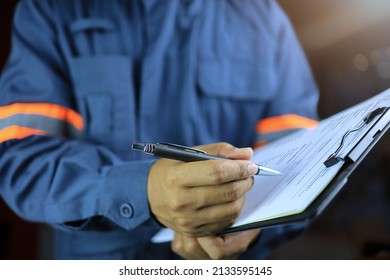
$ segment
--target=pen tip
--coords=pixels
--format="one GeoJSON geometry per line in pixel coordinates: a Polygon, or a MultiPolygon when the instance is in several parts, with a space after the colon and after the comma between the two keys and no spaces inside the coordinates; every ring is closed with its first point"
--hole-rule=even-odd
{"type": "Polygon", "coordinates": [[[262,166],[258,166],[259,170],[258,175],[274,176],[278,176],[282,175],[282,173],[276,170],[266,167],[262,166]]]}

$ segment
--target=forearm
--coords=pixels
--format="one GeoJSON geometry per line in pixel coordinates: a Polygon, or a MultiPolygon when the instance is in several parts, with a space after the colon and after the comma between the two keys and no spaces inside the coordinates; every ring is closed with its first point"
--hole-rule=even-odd
{"type": "Polygon", "coordinates": [[[88,219],[95,216],[102,216],[126,229],[133,229],[150,218],[149,207],[146,192],[146,186],[147,174],[153,161],[124,162],[109,150],[103,147],[77,141],[73,141],[51,137],[32,136],[21,140],[13,140],[2,143],[0,147],[0,187],[0,192],[4,199],[15,212],[22,217],[29,220],[57,224],[88,219]]]}

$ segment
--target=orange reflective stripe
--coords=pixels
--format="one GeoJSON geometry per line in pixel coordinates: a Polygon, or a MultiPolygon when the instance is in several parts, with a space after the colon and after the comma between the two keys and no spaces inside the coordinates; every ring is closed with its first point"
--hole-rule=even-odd
{"type": "Polygon", "coordinates": [[[11,139],[19,139],[27,137],[33,135],[43,135],[46,133],[45,132],[41,130],[28,128],[15,125],[16,126],[10,126],[2,130],[0,130],[0,143],[11,139]]]}
{"type": "Polygon", "coordinates": [[[47,103],[15,103],[0,108],[0,120],[17,114],[33,114],[40,115],[53,118],[60,120],[65,121],[73,125],[77,130],[81,131],[84,127],[83,120],[80,114],[68,108],[59,105],[47,103]]]}
{"type": "Polygon", "coordinates": [[[287,114],[289,115],[285,115],[267,118],[263,120],[259,121],[256,127],[257,132],[263,134],[275,132],[285,130],[301,128],[305,128],[310,129],[315,127],[318,123],[318,121],[297,115],[291,114],[287,114]]]}

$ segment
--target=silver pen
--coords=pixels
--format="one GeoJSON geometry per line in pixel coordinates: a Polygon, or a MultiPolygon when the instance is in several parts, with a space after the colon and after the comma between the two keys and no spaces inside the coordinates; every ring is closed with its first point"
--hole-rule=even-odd
{"type": "MultiPolygon", "coordinates": [[[[166,158],[187,162],[209,160],[225,160],[228,158],[219,157],[208,154],[201,150],[193,148],[175,144],[167,143],[154,143],[156,144],[148,143],[135,143],[132,145],[132,149],[146,153],[157,157],[166,158]]],[[[256,164],[258,170],[255,175],[259,175],[274,176],[282,175],[282,173],[276,170],[263,166],[256,164]]]]}

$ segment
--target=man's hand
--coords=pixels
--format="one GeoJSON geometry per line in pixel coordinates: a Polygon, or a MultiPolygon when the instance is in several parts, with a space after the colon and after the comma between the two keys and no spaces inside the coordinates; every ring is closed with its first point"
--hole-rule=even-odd
{"type": "Polygon", "coordinates": [[[192,237],[210,236],[232,225],[240,213],[244,203],[246,193],[253,185],[253,176],[257,171],[257,167],[249,161],[253,154],[252,148],[237,149],[226,142],[198,147],[207,153],[237,160],[212,160],[192,162],[183,162],[166,159],[158,160],[151,168],[148,178],[148,199],[152,212],[159,222],[179,233],[192,237]]]}
{"type": "Polygon", "coordinates": [[[196,238],[189,237],[176,233],[171,246],[174,252],[186,259],[191,259],[195,260],[206,259],[220,260],[225,259],[235,259],[237,258],[248,249],[249,245],[253,243],[255,239],[259,236],[260,230],[256,229],[254,230],[246,231],[227,235],[223,237],[215,236],[196,238]]]}

